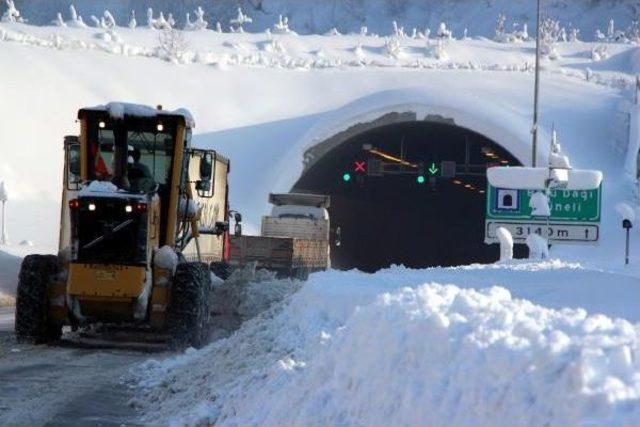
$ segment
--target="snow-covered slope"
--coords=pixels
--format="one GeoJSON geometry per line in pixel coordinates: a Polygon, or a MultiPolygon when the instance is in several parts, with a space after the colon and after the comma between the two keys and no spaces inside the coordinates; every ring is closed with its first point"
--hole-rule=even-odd
{"type": "MultiPolygon", "coordinates": [[[[253,23],[244,26],[250,31],[262,31],[273,26],[279,15],[288,16],[291,28],[300,33],[324,34],[334,27],[345,33],[350,32],[359,33],[362,26],[367,26],[370,31],[385,35],[391,32],[391,23],[394,19],[409,32],[415,27],[422,31],[428,27],[434,32],[440,22],[447,22],[459,37],[467,27],[470,35],[493,36],[498,14],[505,13],[508,18],[507,25],[512,25],[514,21],[522,24],[527,23],[532,31],[535,27],[535,2],[527,0],[341,0],[220,0],[213,2],[205,2],[198,0],[157,0],[143,3],[131,0],[109,0],[98,2],[91,0],[74,0],[74,4],[87,23],[91,14],[100,17],[105,9],[110,10],[121,25],[128,24],[130,11],[135,11],[139,25],[146,24],[146,10],[149,5],[153,6],[156,12],[172,13],[179,25],[183,25],[186,12],[192,13],[199,5],[206,11],[205,17],[213,26],[219,21],[228,30],[230,20],[236,17],[236,8],[240,5],[253,19],[253,23]]],[[[597,28],[605,32],[610,18],[614,19],[620,28],[626,28],[640,12],[640,4],[634,0],[557,0],[552,2],[543,2],[545,14],[561,19],[566,27],[574,26],[580,29],[585,40],[592,40],[597,28]]],[[[69,0],[48,0],[44,1],[16,0],[15,4],[30,22],[39,25],[48,25],[60,11],[68,17],[69,0]]]]}
{"type": "Polygon", "coordinates": [[[150,361],[133,369],[127,381],[138,390],[134,404],[146,410],[146,422],[211,423],[218,425],[393,425],[520,426],[635,425],[640,414],[640,329],[625,320],[614,320],[603,315],[588,315],[584,309],[559,309],[563,306],[589,306],[593,311],[640,320],[638,279],[619,277],[611,281],[617,304],[606,304],[596,290],[602,286],[602,276],[574,265],[553,262],[545,264],[525,264],[417,271],[395,268],[370,275],[356,272],[316,274],[284,304],[245,324],[236,334],[197,352],[193,351],[164,362],[150,361]],[[462,287],[480,287],[491,284],[508,286],[469,290],[462,287]],[[544,309],[534,303],[556,306],[558,310],[544,309]]]}
{"type": "MultiPolygon", "coordinates": [[[[210,31],[186,33],[189,43],[177,65],[157,59],[158,31],[118,28],[115,36],[102,30],[1,24],[0,80],[12,83],[5,88],[6,102],[0,104],[0,113],[11,126],[0,127],[1,148],[0,173],[11,196],[8,208],[9,232],[15,241],[27,239],[54,247],[57,234],[62,157],[61,136],[78,132],[74,120],[78,107],[120,100],[192,109],[197,123],[196,143],[219,149],[233,160],[231,205],[244,213],[251,229],[267,209],[266,198],[269,191],[288,191],[302,171],[302,153],[317,136],[386,109],[442,108],[459,110],[479,130],[514,136],[513,143],[528,142],[532,93],[532,43],[506,44],[477,39],[452,40],[445,46],[449,60],[438,60],[423,40],[401,39],[402,55],[392,56],[382,38],[354,36],[271,36],[264,34],[220,34],[210,31]]],[[[605,239],[618,249],[621,237],[613,205],[631,195],[631,186],[621,172],[622,159],[614,148],[626,144],[626,124],[620,106],[629,100],[634,79],[630,71],[630,58],[636,47],[626,44],[606,44],[611,58],[594,63],[589,55],[594,43],[558,43],[559,60],[545,62],[542,90],[543,133],[556,124],[564,148],[576,167],[605,170],[605,239]]],[[[612,249],[601,253],[613,256],[612,249]]]]}

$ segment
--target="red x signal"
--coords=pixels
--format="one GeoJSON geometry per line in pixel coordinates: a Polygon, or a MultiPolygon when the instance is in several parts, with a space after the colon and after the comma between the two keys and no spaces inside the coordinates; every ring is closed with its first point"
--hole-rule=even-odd
{"type": "Polygon", "coordinates": [[[355,172],[360,172],[365,173],[366,171],[366,162],[364,161],[355,161],[354,164],[354,168],[355,172]]]}

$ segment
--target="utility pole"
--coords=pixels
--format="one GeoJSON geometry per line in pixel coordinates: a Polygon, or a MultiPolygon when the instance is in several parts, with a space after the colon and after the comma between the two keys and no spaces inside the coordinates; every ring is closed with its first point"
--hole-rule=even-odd
{"type": "Polygon", "coordinates": [[[2,204],[1,214],[2,214],[0,229],[0,244],[5,245],[7,244],[5,225],[5,205],[8,199],[6,190],[4,184],[4,182],[0,182],[0,201],[2,204]]]}
{"type": "Polygon", "coordinates": [[[537,154],[538,132],[538,116],[540,72],[539,61],[540,63],[540,34],[541,18],[540,14],[541,4],[540,6],[541,0],[537,0],[537,9],[536,42],[536,51],[535,74],[534,101],[533,123],[532,132],[532,167],[537,167],[537,154]]]}

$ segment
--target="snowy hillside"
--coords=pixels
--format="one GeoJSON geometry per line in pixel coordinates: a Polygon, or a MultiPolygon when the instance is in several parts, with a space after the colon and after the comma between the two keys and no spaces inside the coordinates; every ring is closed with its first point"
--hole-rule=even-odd
{"type": "MultiPolygon", "coordinates": [[[[302,34],[323,34],[335,27],[342,33],[359,33],[362,27],[367,27],[369,31],[386,36],[391,32],[390,24],[394,19],[410,33],[413,28],[423,31],[429,27],[434,33],[440,22],[447,22],[458,38],[466,27],[470,35],[490,37],[494,36],[494,25],[500,13],[507,14],[507,26],[528,24],[530,29],[535,29],[535,3],[528,0],[493,0],[489,1],[467,0],[257,0],[220,0],[212,2],[193,0],[172,1],[168,0],[156,0],[152,4],[156,12],[163,11],[167,17],[170,12],[180,27],[184,24],[186,13],[192,13],[199,5],[204,9],[206,18],[213,28],[218,21],[227,32],[231,20],[236,17],[236,9],[240,4],[254,21],[246,26],[248,31],[261,32],[273,25],[279,15],[288,16],[292,30],[302,34]]],[[[621,29],[628,27],[640,15],[640,4],[635,0],[558,0],[543,3],[547,15],[561,20],[566,28],[579,28],[585,40],[593,40],[596,30],[606,31],[609,19],[614,19],[621,29]]],[[[109,9],[123,27],[129,20],[130,11],[134,10],[139,23],[144,23],[148,4],[130,0],[109,0],[97,2],[90,0],[76,0],[72,2],[88,23],[91,15],[100,17],[105,9],[109,9]]],[[[52,0],[42,1],[16,0],[16,5],[33,25],[47,25],[54,20],[58,12],[67,12],[70,2],[66,0],[52,0]]]]}
{"type": "MultiPolygon", "coordinates": [[[[115,99],[173,108],[187,106],[196,116],[196,143],[219,149],[233,160],[231,205],[245,214],[249,231],[256,230],[270,191],[289,191],[302,171],[303,151],[321,139],[375,115],[397,110],[448,111],[461,123],[506,144],[527,163],[532,92],[533,42],[500,43],[478,38],[440,42],[399,35],[388,39],[371,36],[311,36],[219,33],[207,30],[175,33],[185,41],[180,50],[171,53],[162,48],[161,32],[144,28],[101,29],[62,27],[37,27],[15,23],[1,23],[0,28],[0,80],[12,83],[6,88],[7,102],[0,104],[0,114],[12,125],[0,128],[3,155],[0,159],[0,173],[9,190],[8,219],[9,232],[14,242],[25,240],[52,247],[56,246],[62,161],[61,138],[78,132],[74,120],[78,107],[104,103],[115,99]],[[481,110],[471,100],[482,100],[481,110]]],[[[614,204],[633,198],[632,187],[621,167],[628,140],[628,112],[633,98],[634,74],[640,70],[640,49],[632,43],[557,42],[552,47],[558,58],[544,61],[542,92],[542,127],[546,135],[555,123],[564,148],[576,167],[605,170],[605,196],[603,244],[599,252],[606,260],[618,254],[622,237],[614,204]]],[[[541,160],[548,144],[542,144],[541,160]]]]}
{"type": "MultiPolygon", "coordinates": [[[[314,274],[305,284],[293,281],[248,285],[246,315],[253,317],[230,336],[200,350],[137,365],[122,379],[137,396],[130,402],[148,424],[293,425],[635,425],[640,417],[640,254],[638,226],[632,230],[631,266],[622,266],[623,237],[618,203],[638,206],[635,183],[624,168],[629,140],[629,113],[635,110],[635,75],[640,73],[640,48],[637,40],[619,39],[605,27],[611,18],[625,28],[639,4],[620,0],[581,1],[557,0],[548,6],[550,12],[581,27],[583,36],[568,42],[558,33],[547,42],[542,74],[540,163],[547,161],[552,126],[558,131],[563,150],[575,168],[598,169],[604,173],[600,246],[552,246],[550,261],[522,261],[419,270],[394,267],[372,274],[331,271],[314,274]],[[590,41],[597,27],[605,33],[600,41],[590,41]]],[[[0,248],[0,292],[13,293],[20,257],[31,251],[56,252],[58,233],[64,135],[77,134],[77,108],[118,100],[172,108],[189,107],[196,120],[194,144],[214,148],[231,158],[230,206],[244,214],[247,233],[256,232],[270,192],[291,190],[303,171],[306,150],[350,128],[392,114],[415,113],[417,120],[436,116],[483,135],[505,148],[524,164],[530,163],[534,43],[510,22],[531,20],[527,1],[361,1],[339,2],[262,0],[262,12],[241,1],[253,16],[253,33],[216,32],[212,14],[234,16],[230,2],[218,1],[207,10],[208,30],[172,31],[146,28],[146,13],[136,1],[76,2],[77,10],[89,24],[91,13],[102,18],[101,28],[87,27],[61,2],[15,2],[25,18],[46,25],[61,10],[58,26],[37,26],[16,22],[0,22],[0,81],[4,83],[0,108],[0,176],[9,194],[7,221],[12,244],[0,248]],[[301,33],[324,32],[334,26],[356,34],[298,35],[286,30],[275,14],[289,14],[291,27],[301,33]],[[504,32],[494,41],[496,15],[504,10],[509,16],[504,32]],[[135,3],[139,26],[128,28],[128,13],[135,3]],[[24,240],[34,241],[35,247],[15,245],[24,240]]],[[[161,8],[179,17],[197,7],[196,2],[156,2],[155,20],[161,8]]],[[[16,403],[16,416],[30,413],[16,403]]]]}

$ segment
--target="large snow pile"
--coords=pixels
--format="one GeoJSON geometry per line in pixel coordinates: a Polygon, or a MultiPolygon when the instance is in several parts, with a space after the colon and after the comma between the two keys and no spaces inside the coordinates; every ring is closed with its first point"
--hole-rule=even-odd
{"type": "MultiPolygon", "coordinates": [[[[133,369],[127,382],[140,390],[132,403],[146,410],[145,422],[174,422],[180,424],[215,423],[222,425],[581,425],[634,425],[640,417],[640,330],[637,324],[578,309],[548,309],[514,297],[503,286],[476,290],[432,283],[450,274],[481,287],[487,281],[511,287],[513,293],[539,301],[555,300],[554,293],[569,285],[576,300],[590,297],[579,289],[592,280],[603,286],[602,278],[590,279],[594,272],[554,261],[540,264],[519,263],[462,269],[409,270],[397,267],[371,275],[355,272],[330,272],[313,275],[300,291],[243,326],[238,332],[199,351],[192,351],[166,361],[150,361],[133,369]],[[541,287],[527,289],[526,280],[506,280],[505,273],[530,275],[541,287]],[[570,271],[581,283],[563,283],[563,276],[570,271]]],[[[631,278],[626,286],[637,291],[639,278],[631,278]]],[[[636,321],[640,310],[635,308],[636,321]]]]}

